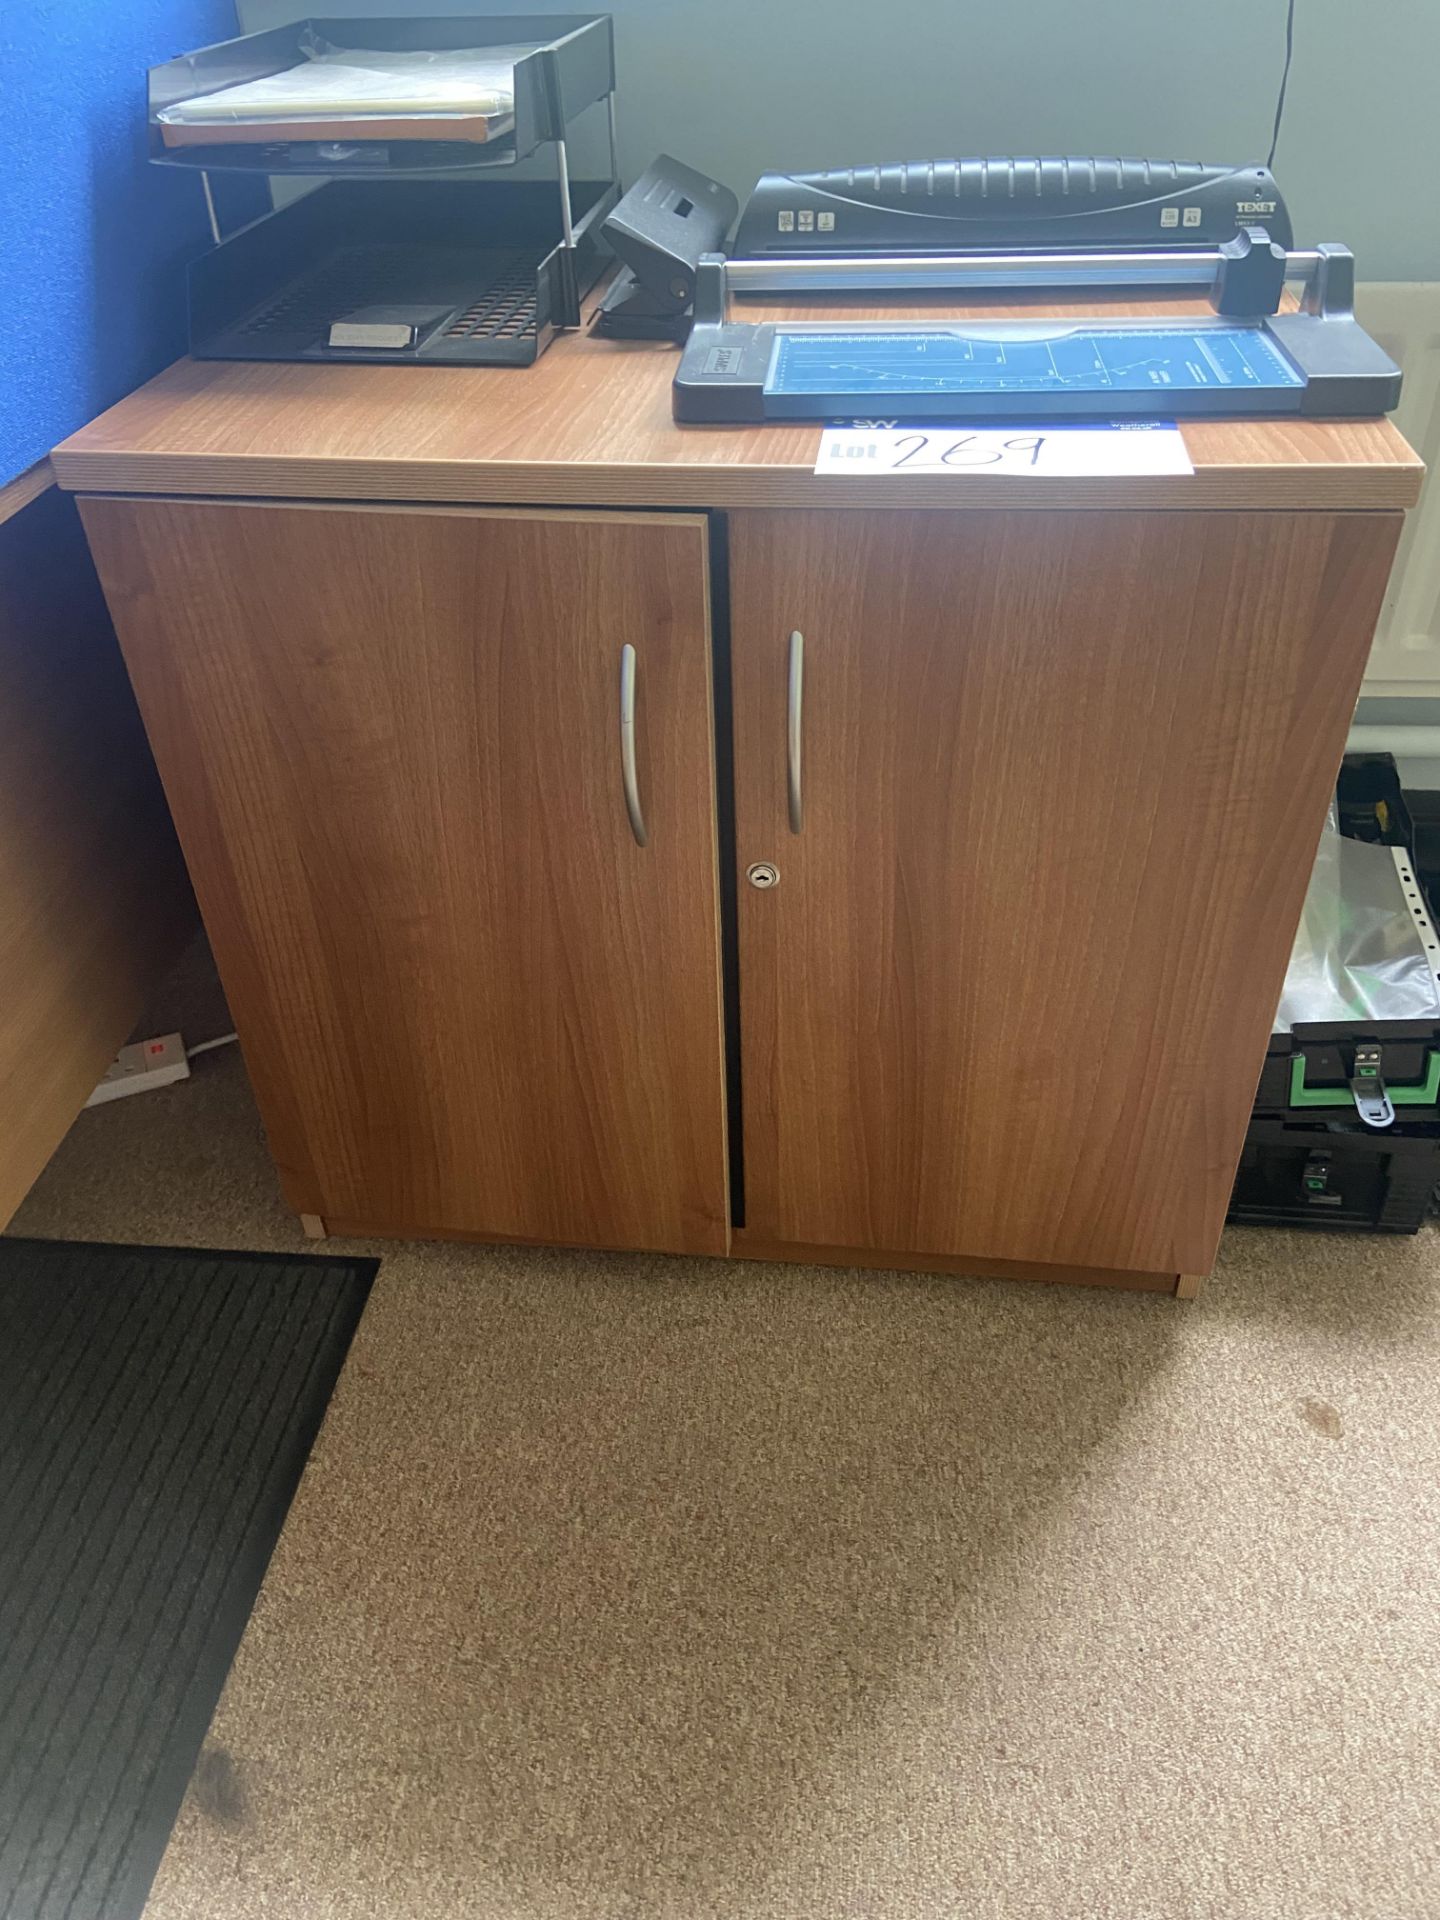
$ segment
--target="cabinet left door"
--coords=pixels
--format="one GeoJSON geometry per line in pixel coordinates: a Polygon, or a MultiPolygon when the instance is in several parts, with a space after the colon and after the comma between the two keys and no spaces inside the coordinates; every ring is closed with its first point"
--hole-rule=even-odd
{"type": "Polygon", "coordinates": [[[717,1253],[729,1242],[706,524],[696,516],[310,506],[93,498],[82,503],[84,520],[224,979],[288,1204],[337,1230],[362,1229],[717,1253]],[[634,725],[622,726],[622,673],[629,666],[634,725]]]}

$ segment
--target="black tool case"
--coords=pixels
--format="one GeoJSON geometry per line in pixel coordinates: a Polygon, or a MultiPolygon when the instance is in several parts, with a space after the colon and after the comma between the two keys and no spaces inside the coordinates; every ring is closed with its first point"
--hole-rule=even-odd
{"type": "Polygon", "coordinates": [[[426,364],[521,365],[535,361],[558,329],[579,326],[582,302],[610,258],[599,228],[619,197],[615,164],[613,35],[608,15],[536,15],[389,19],[309,19],[200,50],[151,71],[149,83],[151,159],[197,172],[203,181],[216,245],[189,266],[190,350],[198,358],[426,364]],[[347,46],[408,52],[526,44],[532,49],[514,63],[514,129],[481,145],[455,140],[278,141],[270,144],[164,146],[156,115],[180,100],[266,76],[298,62],[308,36],[347,46]],[[218,173],[320,178],[324,183],[225,238],[216,220],[209,176],[218,173]],[[603,101],[610,107],[606,178],[571,179],[566,140],[580,115],[603,101]],[[519,163],[549,154],[551,178],[517,177],[519,163]]]}
{"type": "Polygon", "coordinates": [[[1440,1022],[1316,1023],[1272,1036],[1231,1200],[1229,1219],[1237,1223],[1303,1226],[1355,1231],[1415,1233],[1424,1222],[1440,1177],[1440,1112],[1436,1106],[1435,1063],[1440,1063],[1440,1022]],[[1412,1092],[1425,1097],[1424,1104],[1396,1104],[1394,1123],[1379,1132],[1361,1122],[1349,1092],[1357,1047],[1378,1047],[1382,1075],[1391,1096],[1412,1092]],[[1324,1094],[1332,1103],[1326,1106],[1293,1104],[1296,1094],[1324,1094]]]}
{"type": "Polygon", "coordinates": [[[1440,1180],[1440,931],[1410,861],[1411,816],[1390,756],[1350,755],[1341,773],[1334,819],[1321,841],[1232,1196],[1231,1221],[1412,1234],[1423,1224],[1440,1180]]]}

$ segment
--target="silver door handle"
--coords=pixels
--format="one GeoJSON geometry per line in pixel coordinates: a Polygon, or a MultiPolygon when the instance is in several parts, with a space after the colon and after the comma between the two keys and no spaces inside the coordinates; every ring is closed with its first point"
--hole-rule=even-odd
{"type": "Polygon", "coordinates": [[[622,779],[625,803],[630,826],[636,844],[643,849],[649,841],[639,793],[636,762],[635,713],[637,658],[635,647],[627,643],[622,647],[620,678],[620,738],[622,779]]]}
{"type": "Polygon", "coordinates": [[[789,645],[787,725],[787,791],[789,824],[792,834],[800,834],[803,825],[802,752],[802,718],[804,663],[804,636],[799,630],[791,632],[789,645]]]}

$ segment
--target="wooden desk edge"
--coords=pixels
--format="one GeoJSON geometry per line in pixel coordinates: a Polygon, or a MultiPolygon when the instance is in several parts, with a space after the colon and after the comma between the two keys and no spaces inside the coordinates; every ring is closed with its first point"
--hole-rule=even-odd
{"type": "Polygon", "coordinates": [[[46,457],[15,476],[0,488],[0,526],[12,519],[57,481],[46,457]]]}
{"type": "Polygon", "coordinates": [[[546,506],[727,508],[976,509],[1325,510],[1399,510],[1416,504],[1425,472],[1422,462],[1204,466],[1191,475],[997,482],[983,478],[863,478],[816,476],[806,467],[675,463],[561,463],[448,461],[95,451],[67,442],[50,456],[56,482],[68,491],[108,493],[546,506]]]}

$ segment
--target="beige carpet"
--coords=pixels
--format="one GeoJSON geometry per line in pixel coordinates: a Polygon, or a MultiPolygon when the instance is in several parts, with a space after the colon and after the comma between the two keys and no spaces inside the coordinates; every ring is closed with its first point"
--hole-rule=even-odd
{"type": "MultiPolygon", "coordinates": [[[[951,1920],[1435,1919],[1440,1900],[1440,1243],[1235,1233],[1200,1304],[1084,1290],[541,1252],[392,1245],[232,1677],[151,1902],[150,1920],[951,1920]]],[[[82,1116],[13,1231],[265,1248],[300,1244],[275,1192],[238,1055],[212,1055],[189,1084],[82,1116]]]]}

